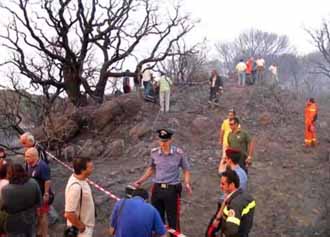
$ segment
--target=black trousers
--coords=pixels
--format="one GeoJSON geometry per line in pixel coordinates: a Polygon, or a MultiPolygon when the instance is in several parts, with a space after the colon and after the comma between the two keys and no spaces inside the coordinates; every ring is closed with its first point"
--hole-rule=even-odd
{"type": "Polygon", "coordinates": [[[180,200],[182,188],[182,184],[172,185],[158,184],[154,184],[152,188],[152,192],[151,201],[152,205],[157,209],[164,223],[166,223],[165,218],[165,213],[166,215],[167,223],[170,228],[180,231],[180,200]]]}
{"type": "Polygon", "coordinates": [[[217,88],[215,87],[210,87],[210,93],[209,100],[212,101],[218,102],[217,99],[217,88]]]}

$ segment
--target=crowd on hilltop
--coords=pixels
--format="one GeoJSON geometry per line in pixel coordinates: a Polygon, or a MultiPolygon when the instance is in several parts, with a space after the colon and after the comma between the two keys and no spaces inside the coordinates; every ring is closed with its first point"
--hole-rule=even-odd
{"type": "MultiPolygon", "coordinates": [[[[236,71],[238,76],[238,86],[252,85],[256,83],[260,83],[264,81],[265,79],[265,73],[266,63],[264,59],[260,56],[259,56],[255,61],[253,57],[250,57],[245,61],[242,59],[238,62],[235,68],[236,71]]],[[[270,71],[271,75],[271,83],[277,83],[279,82],[278,73],[278,67],[276,63],[274,63],[269,66],[268,70],[270,71]]]]}
{"type": "MultiPolygon", "coordinates": [[[[143,89],[143,98],[147,101],[156,103],[159,100],[160,112],[170,112],[170,106],[171,92],[174,80],[174,79],[162,72],[158,73],[153,72],[151,66],[147,64],[138,76],[138,81],[135,85],[135,89],[139,89],[139,84],[143,89]]],[[[255,59],[250,57],[245,60],[241,59],[235,66],[235,73],[229,73],[228,77],[231,78],[237,79],[238,86],[243,87],[247,85],[253,85],[257,83],[263,84],[266,83],[273,85],[277,85],[279,83],[278,70],[278,65],[274,62],[267,68],[270,73],[270,78],[266,80],[265,76],[266,74],[266,60],[260,56],[255,59]]],[[[208,103],[212,105],[217,104],[219,97],[224,90],[224,82],[223,77],[219,74],[218,70],[213,69],[209,79],[210,91],[208,103]]],[[[133,89],[133,87],[129,77],[124,77],[122,85],[123,86],[122,91],[125,93],[130,93],[133,89]]]]}

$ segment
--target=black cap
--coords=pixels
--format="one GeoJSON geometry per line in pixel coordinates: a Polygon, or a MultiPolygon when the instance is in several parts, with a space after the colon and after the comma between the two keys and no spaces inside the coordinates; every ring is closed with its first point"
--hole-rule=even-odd
{"type": "Polygon", "coordinates": [[[163,140],[171,139],[171,138],[173,134],[173,132],[167,129],[160,129],[155,132],[157,132],[160,139],[165,139],[163,140]]]}

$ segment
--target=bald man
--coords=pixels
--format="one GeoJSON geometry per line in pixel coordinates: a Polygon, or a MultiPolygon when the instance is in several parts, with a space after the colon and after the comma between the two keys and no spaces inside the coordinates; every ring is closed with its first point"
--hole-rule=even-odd
{"type": "Polygon", "coordinates": [[[34,147],[26,148],[25,155],[25,159],[27,166],[27,172],[29,176],[35,179],[38,183],[43,196],[43,202],[42,206],[38,209],[39,216],[38,214],[37,232],[37,236],[46,237],[48,236],[48,219],[49,203],[48,205],[49,198],[51,181],[50,178],[50,170],[46,162],[40,159],[39,158],[38,150],[34,147]]]}
{"type": "Polygon", "coordinates": [[[27,132],[23,134],[20,137],[20,142],[24,147],[26,149],[34,146],[35,145],[35,141],[34,137],[31,133],[27,132]]]}

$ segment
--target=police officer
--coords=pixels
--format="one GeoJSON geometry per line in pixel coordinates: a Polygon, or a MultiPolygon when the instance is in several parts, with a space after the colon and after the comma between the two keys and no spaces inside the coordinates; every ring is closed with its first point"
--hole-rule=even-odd
{"type": "Polygon", "coordinates": [[[138,187],[144,183],[149,177],[153,176],[153,182],[151,200],[152,205],[158,210],[163,221],[165,224],[165,214],[166,212],[167,222],[169,227],[178,231],[180,231],[179,213],[180,213],[180,199],[182,188],[180,177],[180,167],[183,171],[184,185],[188,193],[191,194],[192,190],[190,180],[190,166],[184,152],[179,148],[172,144],[172,139],[173,132],[167,129],[159,129],[157,131],[159,138],[159,147],[155,148],[151,150],[151,157],[149,165],[144,174],[144,175],[134,182],[133,186],[138,187]]]}
{"type": "Polygon", "coordinates": [[[222,190],[225,194],[225,199],[220,208],[213,223],[214,228],[220,226],[221,232],[225,234],[226,237],[247,237],[252,227],[255,207],[257,202],[253,199],[250,195],[243,191],[239,187],[239,178],[236,172],[228,168],[226,171],[222,173],[221,179],[220,186],[222,190]]]}

